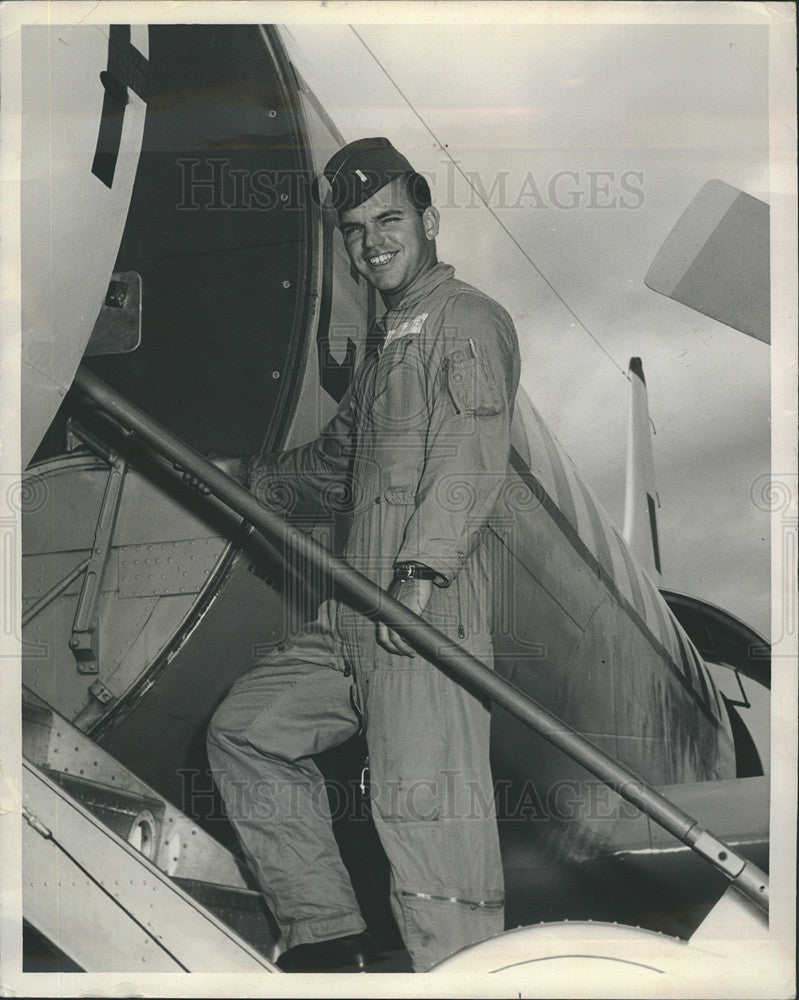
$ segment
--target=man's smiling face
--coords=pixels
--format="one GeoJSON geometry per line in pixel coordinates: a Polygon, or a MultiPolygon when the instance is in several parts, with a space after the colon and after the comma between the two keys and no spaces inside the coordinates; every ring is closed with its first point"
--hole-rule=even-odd
{"type": "Polygon", "coordinates": [[[356,269],[379,291],[387,308],[395,305],[418,275],[436,263],[435,238],[438,232],[438,212],[432,207],[427,207],[421,215],[408,197],[404,180],[398,177],[380,189],[364,203],[340,214],[340,226],[348,253],[356,269]]]}

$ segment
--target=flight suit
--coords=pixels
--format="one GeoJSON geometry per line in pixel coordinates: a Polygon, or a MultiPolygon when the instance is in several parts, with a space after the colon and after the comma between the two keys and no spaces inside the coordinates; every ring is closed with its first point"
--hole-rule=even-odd
{"type": "MultiPolygon", "coordinates": [[[[416,970],[423,971],[458,949],[503,930],[503,884],[489,763],[490,710],[484,701],[422,658],[391,655],[377,644],[375,623],[332,599],[321,606],[317,619],[236,682],[209,726],[209,759],[230,817],[289,947],[359,932],[365,927],[331,830],[328,801],[321,775],[310,755],[339,744],[358,731],[362,715],[369,753],[371,809],[391,869],[391,905],[416,970]]],[[[423,617],[491,666],[491,557],[485,544],[486,522],[501,490],[510,450],[510,427],[519,375],[518,343],[511,318],[493,300],[455,278],[452,267],[436,264],[417,278],[398,305],[383,316],[384,343],[359,365],[348,397],[317,440],[281,455],[251,462],[251,489],[264,503],[285,505],[292,489],[320,494],[336,483],[351,484],[353,515],[345,556],[348,562],[383,588],[390,587],[395,562],[421,562],[439,574],[423,617]]]]}

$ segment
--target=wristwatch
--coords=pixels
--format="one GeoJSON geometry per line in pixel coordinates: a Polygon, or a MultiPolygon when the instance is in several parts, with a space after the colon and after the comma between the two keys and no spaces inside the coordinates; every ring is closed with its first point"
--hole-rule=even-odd
{"type": "Polygon", "coordinates": [[[394,574],[394,579],[400,582],[408,582],[414,579],[425,580],[435,580],[439,575],[436,571],[422,564],[413,562],[404,562],[395,565],[394,574]]]}

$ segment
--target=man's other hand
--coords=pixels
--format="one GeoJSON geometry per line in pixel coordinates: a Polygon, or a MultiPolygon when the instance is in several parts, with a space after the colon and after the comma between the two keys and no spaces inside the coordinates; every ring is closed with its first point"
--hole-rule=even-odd
{"type": "MultiPolygon", "coordinates": [[[[432,581],[428,580],[413,579],[405,582],[394,580],[389,589],[389,594],[415,613],[421,616],[426,607],[432,592],[432,581]]],[[[377,624],[377,641],[380,646],[390,653],[413,658],[416,654],[414,649],[392,629],[382,623],[377,624]]]]}
{"type": "MultiPolygon", "coordinates": [[[[205,453],[204,458],[225,474],[243,486],[248,488],[249,482],[249,461],[247,457],[227,455],[212,451],[205,453]]],[[[198,492],[204,495],[208,495],[210,491],[202,481],[184,470],[176,464],[174,466],[178,471],[183,473],[183,481],[198,492]]]]}

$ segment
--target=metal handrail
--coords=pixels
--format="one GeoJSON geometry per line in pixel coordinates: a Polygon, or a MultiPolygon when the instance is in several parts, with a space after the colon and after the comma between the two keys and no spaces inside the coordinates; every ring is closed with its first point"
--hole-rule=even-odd
{"type": "Polygon", "coordinates": [[[576,761],[674,836],[712,864],[746,897],[768,913],[769,879],[758,867],[698,825],[698,821],[679,808],[625,765],[609,756],[504,678],[492,671],[466,650],[444,635],[311,537],[288,524],[281,516],[260,503],[251,493],[81,366],[76,374],[73,384],[107,414],[136,434],[139,439],[200,482],[214,495],[261,532],[269,542],[297,555],[334,582],[337,591],[352,607],[392,628],[427,659],[471,685],[576,761]]]}

